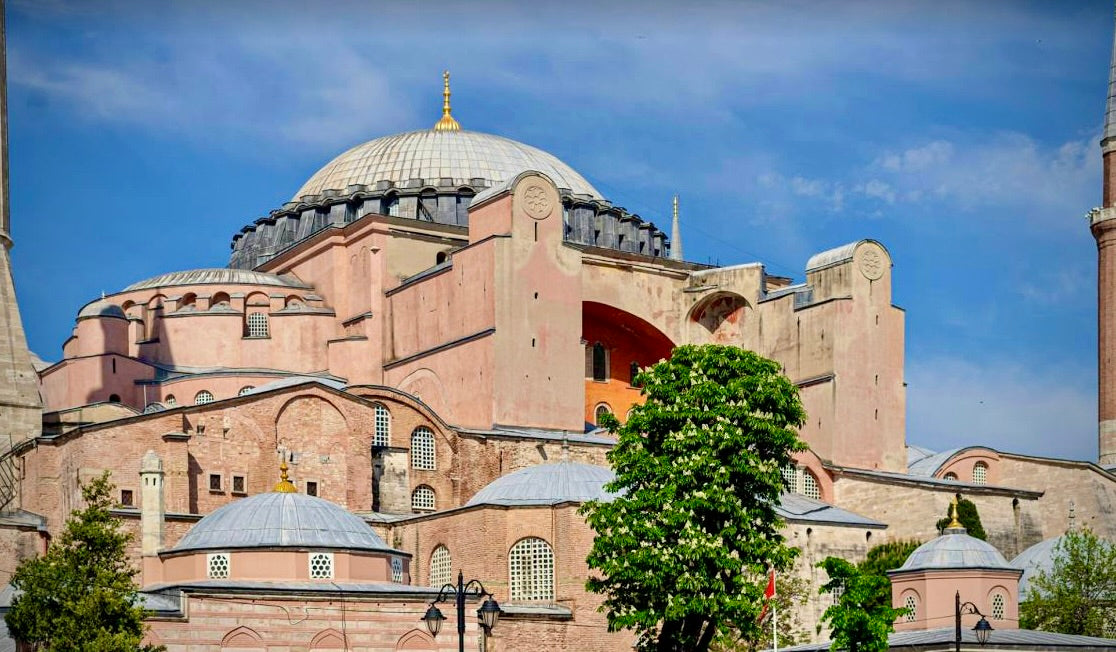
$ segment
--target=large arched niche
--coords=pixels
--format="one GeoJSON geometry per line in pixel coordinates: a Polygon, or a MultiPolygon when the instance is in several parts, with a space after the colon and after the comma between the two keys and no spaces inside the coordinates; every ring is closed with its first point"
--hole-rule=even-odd
{"type": "MultiPolygon", "coordinates": [[[[738,294],[727,292],[716,292],[698,302],[690,311],[688,320],[697,335],[702,339],[721,344],[739,344],[742,340],[744,321],[749,305],[746,299],[738,294]]],[[[700,341],[697,337],[693,339],[700,341]]]]}
{"type": "Polygon", "coordinates": [[[276,418],[276,444],[278,448],[300,450],[314,445],[323,451],[334,449],[343,450],[343,445],[347,440],[348,429],[345,417],[332,403],[320,397],[303,395],[295,397],[284,404],[276,418]]]}
{"type": "Polygon", "coordinates": [[[434,652],[436,649],[436,644],[433,638],[427,633],[414,628],[400,638],[395,647],[395,651],[422,652],[434,652]]]}
{"type": "Polygon", "coordinates": [[[259,634],[252,629],[244,626],[240,626],[233,629],[224,636],[221,643],[221,650],[235,650],[238,652],[263,652],[266,648],[259,634]]]}
{"type": "Polygon", "coordinates": [[[446,413],[448,403],[444,385],[437,373],[428,368],[420,368],[410,373],[398,383],[398,389],[402,392],[415,396],[433,411],[440,415],[446,413]]]}

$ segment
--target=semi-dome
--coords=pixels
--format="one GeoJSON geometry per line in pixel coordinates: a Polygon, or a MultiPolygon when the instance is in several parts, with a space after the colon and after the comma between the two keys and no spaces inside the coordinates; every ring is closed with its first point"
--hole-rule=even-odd
{"type": "Polygon", "coordinates": [[[77,318],[78,320],[90,318],[107,317],[123,319],[127,318],[125,313],[121,307],[102,298],[94,301],[84,306],[79,312],[77,318]]]}
{"type": "Polygon", "coordinates": [[[379,138],[358,145],[339,155],[320,169],[298,191],[291,201],[297,201],[304,196],[317,196],[328,190],[344,190],[351,185],[372,186],[381,181],[389,181],[396,185],[418,179],[430,185],[443,185],[441,179],[452,179],[451,185],[478,185],[473,181],[480,178],[485,186],[492,186],[510,180],[523,171],[536,170],[545,173],[561,188],[568,188],[574,193],[601,199],[600,193],[576,171],[556,157],[540,149],[501,136],[469,131],[418,130],[379,138]]]}
{"type": "Polygon", "coordinates": [[[221,550],[251,548],[301,547],[334,549],[387,551],[391,548],[360,518],[332,502],[302,494],[276,491],[252,496],[224,505],[200,520],[180,541],[172,551],[221,550]]]}
{"type": "Polygon", "coordinates": [[[206,268],[166,273],[134,283],[125,288],[125,292],[138,290],[190,285],[213,284],[234,284],[265,285],[304,289],[310,287],[291,277],[241,269],[219,268],[206,268]]]}
{"type": "Polygon", "coordinates": [[[604,489],[604,485],[614,479],[614,474],[610,469],[594,465],[572,462],[560,462],[529,467],[498,478],[479,491],[468,501],[467,506],[486,504],[512,506],[535,505],[551,505],[566,502],[585,502],[591,500],[611,500],[614,496],[604,489]]]}
{"type": "Polygon", "coordinates": [[[934,570],[965,569],[1013,570],[1013,568],[996,548],[986,542],[966,534],[963,530],[947,530],[945,534],[919,546],[907,559],[897,572],[936,569],[934,570]]]}
{"type": "Polygon", "coordinates": [[[1055,549],[1065,536],[1060,536],[1044,540],[1029,547],[1012,560],[1011,565],[1023,571],[1019,584],[1019,595],[1021,600],[1025,598],[1028,588],[1028,582],[1040,572],[1050,572],[1053,567],[1055,549]]]}

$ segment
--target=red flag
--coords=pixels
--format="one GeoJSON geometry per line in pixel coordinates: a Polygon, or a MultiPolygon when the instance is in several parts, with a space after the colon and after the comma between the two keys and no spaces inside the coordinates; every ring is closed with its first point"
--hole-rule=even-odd
{"type": "Polygon", "coordinates": [[[769,580],[766,588],[764,592],[764,600],[765,600],[762,611],[757,622],[762,622],[766,615],[770,600],[776,595],[775,578],[775,571],[773,567],[769,572],[769,580]]]}

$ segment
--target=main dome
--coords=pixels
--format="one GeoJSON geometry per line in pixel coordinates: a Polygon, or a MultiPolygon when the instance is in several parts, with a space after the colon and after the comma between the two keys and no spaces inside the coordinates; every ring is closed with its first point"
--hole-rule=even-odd
{"type": "Polygon", "coordinates": [[[440,180],[451,179],[452,185],[493,186],[509,180],[525,170],[535,170],[545,173],[561,188],[567,188],[574,193],[602,199],[600,193],[579,173],[553,155],[534,147],[495,135],[469,131],[437,131],[427,129],[387,136],[362,143],[341,154],[325,165],[306,181],[291,200],[298,201],[305,196],[317,196],[328,190],[343,191],[351,185],[371,186],[381,181],[389,181],[396,185],[419,179],[430,185],[447,185],[440,180]],[[484,179],[484,184],[475,184],[476,179],[484,179]]]}

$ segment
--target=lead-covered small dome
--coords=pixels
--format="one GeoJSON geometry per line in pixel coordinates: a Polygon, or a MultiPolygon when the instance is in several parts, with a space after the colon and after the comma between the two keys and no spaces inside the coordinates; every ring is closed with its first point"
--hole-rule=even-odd
{"type": "Polygon", "coordinates": [[[223,506],[200,520],[180,541],[172,551],[221,550],[251,548],[301,547],[352,550],[390,551],[390,547],[360,518],[332,502],[298,493],[271,492],[248,497],[223,506]]]}
{"type": "Polygon", "coordinates": [[[1053,569],[1054,553],[1059,543],[1063,540],[1064,536],[1060,536],[1044,540],[1029,547],[1012,560],[1011,565],[1023,571],[1019,584],[1019,595],[1021,600],[1025,599],[1029,581],[1035,577],[1039,572],[1049,572],[1053,569]]]}
{"type": "Polygon", "coordinates": [[[121,307],[102,298],[94,301],[84,306],[79,312],[77,318],[79,320],[90,318],[106,317],[123,319],[127,318],[125,313],[121,307]]]}
{"type": "Polygon", "coordinates": [[[591,500],[611,500],[614,496],[604,489],[604,485],[614,479],[614,474],[610,469],[594,465],[572,462],[560,462],[529,467],[498,478],[479,491],[468,501],[467,506],[487,504],[508,506],[551,505],[566,502],[585,502],[591,500]]]}
{"type": "Polygon", "coordinates": [[[897,572],[936,569],[975,569],[1012,570],[1013,568],[996,548],[986,542],[969,535],[962,530],[947,530],[945,534],[919,546],[907,559],[897,572]]]}

